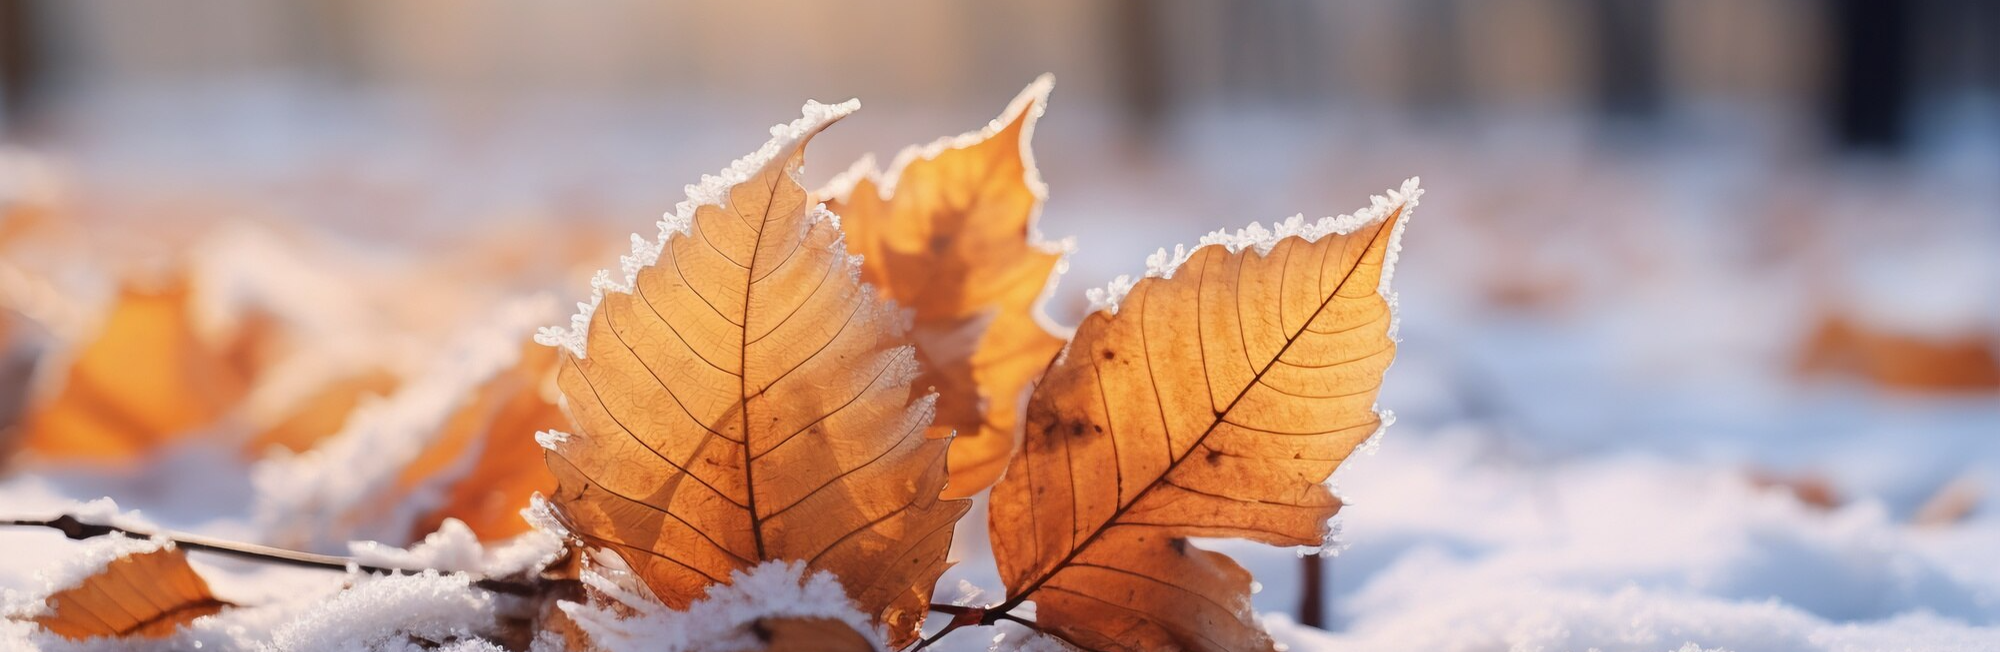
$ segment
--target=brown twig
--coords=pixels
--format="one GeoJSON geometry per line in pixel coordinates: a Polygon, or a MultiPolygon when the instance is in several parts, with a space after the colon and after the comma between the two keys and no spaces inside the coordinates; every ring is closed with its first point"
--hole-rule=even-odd
{"type": "Polygon", "coordinates": [[[1014,615],[1008,611],[985,607],[932,603],[929,607],[930,611],[952,615],[953,619],[946,627],[910,648],[910,652],[916,652],[923,649],[957,629],[968,626],[992,626],[1003,620],[1011,621],[1024,626],[1038,633],[1046,633],[1037,623],[1014,615]]]}
{"type": "Polygon", "coordinates": [[[1301,557],[1302,590],[1298,607],[1299,611],[1298,623],[1317,628],[1325,628],[1324,586],[1326,573],[1325,559],[1317,553],[1310,553],[1301,557]]]}
{"type": "MultiPolygon", "coordinates": [[[[352,558],[299,551],[224,540],[178,532],[146,532],[118,526],[85,522],[72,515],[66,514],[53,519],[0,519],[0,526],[46,527],[60,531],[71,540],[83,540],[117,533],[136,538],[165,538],[181,548],[231,556],[262,562],[338,571],[352,570],[377,575],[423,572],[430,569],[409,569],[362,564],[352,558]]],[[[522,582],[483,578],[474,579],[473,585],[485,590],[512,595],[535,595],[545,590],[541,582],[522,582]]]]}

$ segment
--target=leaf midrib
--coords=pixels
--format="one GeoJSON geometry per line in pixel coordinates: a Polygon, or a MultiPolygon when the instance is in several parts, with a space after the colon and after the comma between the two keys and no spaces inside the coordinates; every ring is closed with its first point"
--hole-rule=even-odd
{"type": "Polygon", "coordinates": [[[755,548],[755,558],[761,562],[767,559],[762,520],[757,510],[757,493],[754,478],[755,462],[751,443],[750,390],[747,353],[750,342],[749,329],[752,294],[758,284],[757,263],[762,253],[762,244],[769,225],[770,215],[776,204],[776,188],[787,177],[791,153],[782,153],[766,165],[779,165],[777,170],[765,170],[772,175],[767,188],[769,194],[758,221],[750,262],[745,271],[745,285],[739,335],[739,392],[741,424],[744,480],[748,515],[755,548]]]}
{"type": "MultiPolygon", "coordinates": [[[[1064,569],[1068,567],[1104,533],[1113,528],[1127,511],[1158,486],[1188,458],[1225,419],[1241,400],[1304,334],[1310,326],[1340,294],[1362,263],[1358,258],[1356,264],[1347,270],[1340,281],[1307,319],[1303,320],[1298,330],[1290,335],[1285,343],[1222,410],[1216,411],[1211,423],[1187,450],[1176,458],[1144,488],[1134,494],[1132,500],[1121,505],[1063,558],[1054,564],[1026,588],[988,611],[1005,613],[1025,602],[1064,569]]],[[[1403,208],[1399,207],[1397,211],[1377,224],[1379,228],[1363,250],[1362,259],[1380,236],[1392,228],[1393,221],[1400,220],[1403,208]]],[[[1204,261],[1200,277],[1196,281],[1198,287],[1205,280],[1207,261],[1204,261]]],[[[1141,341],[1146,341],[1143,322],[1145,313],[1141,311],[1141,341]]],[[[1152,361],[1149,354],[1143,358],[1150,369],[1152,361]]]]}

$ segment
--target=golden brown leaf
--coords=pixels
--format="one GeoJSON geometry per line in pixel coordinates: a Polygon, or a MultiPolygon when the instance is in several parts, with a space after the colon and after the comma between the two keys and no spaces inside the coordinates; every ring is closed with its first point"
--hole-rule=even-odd
{"type": "Polygon", "coordinates": [[[797,617],[756,619],[750,626],[751,632],[763,645],[762,652],[873,652],[874,648],[863,635],[844,622],[833,618],[797,617]]]}
{"type": "Polygon", "coordinates": [[[1799,371],[1805,375],[1844,374],[1859,377],[1883,388],[1922,393],[1990,392],[2000,388],[2000,344],[1985,333],[1974,331],[1951,336],[1908,334],[1878,329],[1837,314],[1825,314],[1807,341],[1799,361],[1799,371]]]}
{"type": "Polygon", "coordinates": [[[879,619],[898,643],[914,638],[966,502],[942,500],[947,442],[923,436],[932,414],[930,400],[911,397],[910,383],[919,370],[898,313],[861,282],[833,215],[814,208],[797,180],[805,141],[852,108],[812,105],[801,120],[774,130],[774,140],[718,178],[708,179],[663,227],[662,244],[637,243],[627,284],[604,283],[600,302],[578,323],[586,332],[544,333],[542,341],[566,345],[558,382],[579,431],[545,440],[559,485],[552,502],[570,529],[588,543],[617,551],[665,604],[681,609],[735,572],[769,560],[798,560],[841,577],[859,608],[879,619]]]}
{"type": "Polygon", "coordinates": [[[72,640],[106,637],[160,638],[170,635],[181,626],[201,617],[216,613],[230,605],[214,597],[205,581],[189,565],[184,553],[176,548],[166,547],[150,551],[128,555],[109,562],[105,568],[76,585],[47,597],[48,612],[33,620],[49,631],[72,640]]]}
{"type": "Polygon", "coordinates": [[[445,488],[443,504],[417,519],[410,535],[413,540],[436,530],[447,517],[465,522],[484,542],[515,536],[530,529],[519,513],[537,492],[548,493],[555,489],[555,479],[543,460],[543,451],[534,441],[540,431],[567,429],[571,424],[543,388],[552,383],[557,357],[555,350],[525,342],[519,363],[488,381],[449,419],[432,445],[406,468],[398,483],[408,492],[478,447],[469,470],[445,488]]]}
{"type": "Polygon", "coordinates": [[[375,369],[335,381],[315,392],[274,422],[245,445],[242,453],[249,458],[261,457],[274,445],[295,452],[302,452],[311,448],[319,441],[339,431],[352,411],[366,399],[384,397],[394,391],[401,381],[396,375],[385,370],[375,369]]]}
{"type": "Polygon", "coordinates": [[[915,314],[912,332],[924,373],[912,385],[918,392],[939,392],[933,436],[958,435],[950,444],[948,498],[969,497],[993,485],[1016,449],[1027,386],[1040,375],[1065,342],[1041,311],[1042,299],[1063,261],[1061,247],[1037,240],[1034,225],[1046,192],[1034,167],[1029,142],[1036,120],[1043,112],[1052,81],[1046,75],[1024,90],[1003,114],[983,130],[904,150],[884,176],[866,159],[819,194],[841,219],[852,249],[863,256],[862,278],[915,314]]]}
{"type": "Polygon", "coordinates": [[[124,288],[96,338],[81,349],[68,370],[64,386],[50,401],[32,408],[23,425],[23,448],[42,457],[114,461],[127,459],[153,449],[189,431],[215,422],[244,396],[253,370],[251,335],[219,347],[201,339],[192,320],[189,286],[181,280],[157,289],[124,288]]]}
{"type": "Polygon", "coordinates": [[[1023,450],[992,494],[990,524],[996,562],[1011,596],[1002,609],[1033,600],[1039,625],[1086,649],[1241,651],[1274,647],[1249,608],[1250,574],[1225,555],[1194,547],[1188,537],[1241,537],[1275,545],[1320,546],[1341,503],[1323,483],[1342,461],[1382,425],[1373,406],[1380,380],[1395,352],[1386,282],[1402,225],[1420,193],[1414,179],[1366,212],[1312,226],[1287,222],[1272,245],[1260,227],[1196,250],[1166,276],[1140,280],[1114,309],[1090,314],[1029,401],[1023,450]]]}

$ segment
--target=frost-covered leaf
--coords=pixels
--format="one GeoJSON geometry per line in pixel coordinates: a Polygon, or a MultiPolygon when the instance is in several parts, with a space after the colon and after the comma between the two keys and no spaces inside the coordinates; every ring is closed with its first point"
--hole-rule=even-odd
{"type": "Polygon", "coordinates": [[[418,517],[411,531],[413,536],[432,531],[450,518],[462,521],[483,540],[492,541],[527,532],[529,524],[519,516],[535,494],[554,491],[556,481],[543,459],[544,451],[535,441],[536,432],[569,427],[570,423],[554,400],[554,377],[557,359],[555,351],[524,340],[518,363],[484,383],[467,403],[459,408],[427,450],[402,472],[397,484],[411,493],[442,492],[440,504],[418,517]]]}
{"type": "Polygon", "coordinates": [[[545,299],[514,302],[452,340],[423,371],[385,400],[365,404],[348,417],[340,431],[306,452],[263,459],[252,471],[259,491],[257,515],[272,543],[332,551],[357,538],[399,544],[433,531],[445,518],[459,518],[487,541],[525,532],[528,526],[518,515],[535,491],[552,491],[555,484],[532,441],[537,430],[566,425],[559,410],[541,393],[555,356],[527,342],[534,323],[546,321],[555,310],[545,299]]]}
{"type": "Polygon", "coordinates": [[[305,452],[325,438],[339,431],[353,411],[366,400],[378,400],[391,394],[402,381],[397,375],[385,369],[370,369],[358,374],[337,379],[306,396],[276,418],[245,445],[244,454],[251,458],[261,457],[274,445],[293,452],[305,452]]]}
{"type": "Polygon", "coordinates": [[[1402,228],[1421,193],[1414,179],[1362,212],[1309,224],[1295,217],[1272,231],[1255,225],[1233,236],[1217,233],[1195,250],[1156,254],[1150,275],[1111,300],[1114,308],[1090,314],[1029,401],[1024,448],[992,495],[990,524],[996,561],[1013,605],[1033,600],[1040,626],[1090,650],[1272,650],[1274,646],[1250,610],[1251,575],[1227,556],[1193,546],[1191,537],[1241,537],[1275,545],[1322,546],[1340,501],[1324,483],[1338,465],[1386,422],[1374,408],[1377,389],[1395,350],[1390,280],[1402,228]]]}
{"type": "Polygon", "coordinates": [[[184,552],[167,543],[117,537],[94,548],[93,555],[107,557],[96,571],[45,597],[43,612],[33,617],[33,621],[48,631],[72,640],[99,638],[158,638],[168,636],[181,626],[202,617],[217,613],[231,605],[216,598],[203,578],[189,566],[184,552]]]}
{"type": "Polygon", "coordinates": [[[571,531],[587,543],[615,550],[668,606],[685,607],[740,571],[770,560],[802,560],[811,571],[830,571],[848,580],[847,591],[862,610],[884,623],[897,643],[914,638],[949,547],[953,524],[968,508],[966,501],[942,501],[947,441],[926,438],[933,401],[911,396],[918,366],[903,316],[859,279],[859,262],[845,250],[835,216],[812,204],[797,178],[806,141],[856,106],[809,104],[802,119],[777,127],[763,148],[689,190],[689,198],[661,226],[658,242],[637,238],[622,280],[600,275],[598,294],[567,330],[548,329],[540,339],[566,347],[559,384],[578,431],[543,438],[560,486],[551,500],[571,531]]]}
{"type": "Polygon", "coordinates": [[[124,287],[95,336],[74,353],[58,392],[31,408],[22,425],[22,448],[40,458],[109,461],[128,460],[220,419],[244,397],[255,370],[249,354],[256,344],[256,329],[241,329],[233,341],[214,343],[200,336],[193,315],[190,285],[179,279],[154,288],[124,287]]]}
{"type": "Polygon", "coordinates": [[[817,194],[840,219],[854,251],[863,256],[862,277],[888,297],[915,311],[912,335],[923,372],[912,385],[919,393],[938,392],[934,437],[958,433],[950,448],[947,497],[968,497],[986,489],[999,477],[1016,448],[1026,388],[1046,367],[1065,341],[1040,308],[1063,265],[1063,245],[1041,241],[1033,225],[1047,193],[1033,162],[1029,140],[1046,103],[1053,79],[1046,75],[1024,90],[1001,116],[980,130],[902,150],[884,175],[868,157],[817,194]]]}

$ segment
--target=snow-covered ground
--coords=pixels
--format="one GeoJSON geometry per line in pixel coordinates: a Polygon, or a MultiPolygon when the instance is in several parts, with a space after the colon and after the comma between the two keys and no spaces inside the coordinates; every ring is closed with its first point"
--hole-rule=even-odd
{"type": "MultiPolygon", "coordinates": [[[[1050,237],[1075,237],[1079,251],[1050,311],[1073,323],[1086,289],[1143,269],[1145,255],[1217,228],[1351,210],[1403,177],[1421,173],[1428,191],[1398,270],[1404,341],[1381,402],[1401,416],[1375,453],[1355,457],[1334,478],[1347,500],[1338,555],[1328,560],[1326,629],[1298,626],[1299,551],[1208,541],[1245,562],[1262,584],[1255,601],[1277,638],[1295,650],[1764,652],[2000,649],[2000,444],[2000,397],[1990,392],[1946,395],[1899,392],[1848,379],[1800,377],[1796,361],[1816,321],[1833,311],[1894,332],[2000,335],[2000,175],[1995,128],[1973,124],[1927,140],[1910,162],[1806,160],[1763,113],[1692,113],[1649,141],[1609,145],[1572,121],[1538,119],[1411,121],[1355,108],[1338,119],[1241,107],[1194,114],[1146,154],[1117,153],[1100,112],[1062,105],[1060,89],[1036,144],[1052,196],[1040,228],[1050,237]],[[1954,522],[1918,524],[1921,506],[1949,486],[1977,498],[1971,515],[1954,522]],[[1769,478],[1818,478],[1838,495],[1829,505],[1805,501],[1769,478]]],[[[454,215],[553,214],[581,202],[626,230],[645,230],[685,184],[753,145],[779,108],[743,116],[692,108],[658,124],[616,111],[558,123],[570,141],[543,133],[473,146],[403,141],[375,149],[353,144],[355,133],[431,134],[403,123],[349,125],[320,132],[294,125],[248,124],[278,133],[227,146],[208,183],[242,180],[262,192],[257,207],[370,242],[386,228],[358,196],[423,213],[411,228],[448,233],[454,215]],[[558,148],[576,171],[497,163],[539,146],[558,148]],[[324,175],[356,161],[390,162],[331,179],[324,175]],[[295,178],[267,167],[302,151],[295,178]],[[584,199],[565,194],[595,181],[603,186],[584,199]],[[412,179],[444,180],[427,194],[412,179]],[[488,165],[445,165],[459,155],[488,165]]],[[[255,537],[253,484],[234,451],[194,445],[141,474],[79,470],[0,477],[0,515],[34,514],[108,493],[167,527],[226,537],[255,537]]],[[[976,124],[991,108],[936,115],[869,107],[834,132],[808,176],[824,178],[864,149],[883,153],[976,124]]],[[[130,181],[193,146],[170,134],[141,133],[133,152],[107,127],[82,138],[70,166],[87,183],[171,195],[130,181]]],[[[224,598],[244,603],[332,590],[340,576],[195,556],[224,598]]],[[[50,532],[0,529],[0,589],[28,590],[85,548],[50,532]]],[[[940,599],[999,596],[977,509],[966,521],[940,599]]],[[[1023,639],[1019,631],[963,630],[940,649],[979,649],[1023,639]]],[[[417,256],[439,241],[434,232],[395,246],[417,256]]],[[[101,212],[141,200],[97,201],[101,212]]],[[[574,278],[547,287],[575,293],[574,278]]]]}

